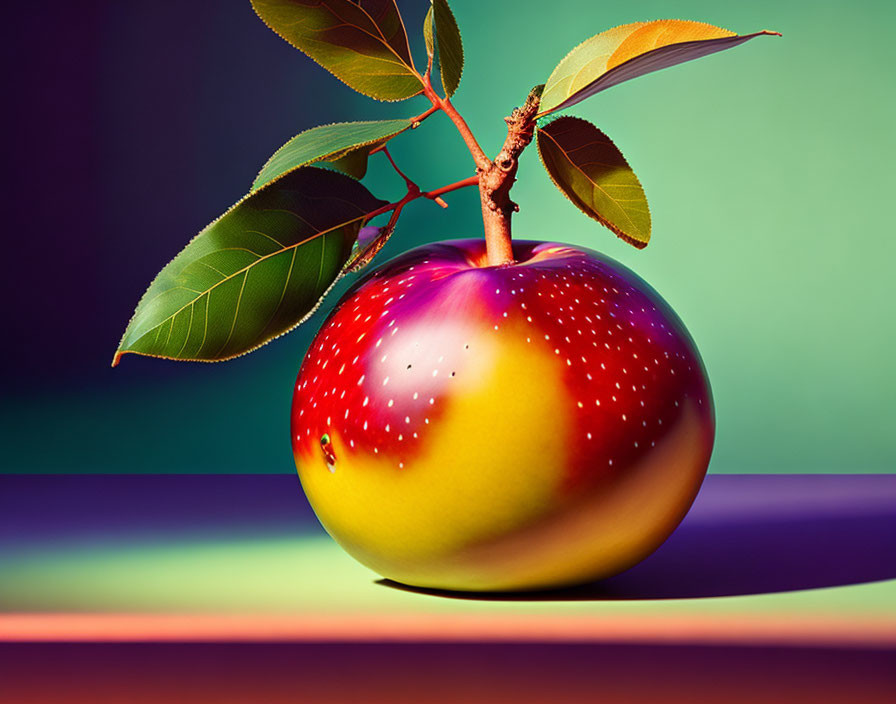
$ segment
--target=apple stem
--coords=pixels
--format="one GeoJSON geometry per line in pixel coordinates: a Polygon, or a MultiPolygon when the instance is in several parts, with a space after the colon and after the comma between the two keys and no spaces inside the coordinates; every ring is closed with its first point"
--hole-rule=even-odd
{"type": "Polygon", "coordinates": [[[447,97],[443,98],[436,93],[431,83],[429,70],[420,78],[424,93],[431,101],[434,109],[442,110],[455,125],[468,148],[476,165],[480,192],[488,266],[499,266],[513,262],[511,216],[520,209],[510,198],[509,194],[516,177],[519,156],[532,141],[543,86],[536,86],[529,94],[523,106],[515,109],[505,120],[508,126],[508,133],[500,152],[494,160],[488,158],[478,143],[468,125],[447,97]]]}
{"type": "Polygon", "coordinates": [[[422,192],[418,185],[412,180],[398,167],[391,154],[384,144],[377,151],[383,152],[394,169],[397,173],[405,182],[407,189],[407,196],[404,198],[412,200],[418,196],[427,197],[431,199],[443,208],[447,208],[448,204],[438,195],[432,195],[428,192],[422,192]]]}
{"type": "Polygon", "coordinates": [[[469,186],[478,185],[479,181],[479,176],[472,176],[467,178],[431,191],[421,193],[420,196],[433,200],[438,203],[441,195],[469,186]]]}
{"type": "Polygon", "coordinates": [[[483,150],[478,143],[469,126],[447,97],[444,98],[438,95],[432,86],[429,73],[419,77],[423,88],[423,92],[430,101],[435,109],[443,111],[454,124],[469,150],[478,170],[486,170],[491,163],[483,150]]]}
{"type": "Polygon", "coordinates": [[[422,122],[427,118],[436,112],[440,109],[438,106],[434,105],[427,110],[411,119],[411,129],[415,129],[419,127],[422,122]]]}
{"type": "Polygon", "coordinates": [[[387,158],[393,168],[402,179],[404,180],[409,191],[419,188],[397,165],[387,147],[384,144],[380,150],[387,158]]]}
{"type": "Polygon", "coordinates": [[[365,223],[380,215],[403,208],[408,203],[419,198],[426,198],[432,200],[442,207],[447,207],[441,196],[448,193],[468,187],[479,185],[479,176],[477,175],[456,182],[430,191],[421,191],[416,185],[412,183],[407,193],[401,200],[385,205],[366,215],[365,223]]]}
{"type": "Polygon", "coordinates": [[[486,258],[488,266],[500,266],[514,262],[510,217],[510,214],[494,206],[494,202],[487,194],[482,182],[480,182],[480,194],[486,246],[486,258]]]}
{"type": "Polygon", "coordinates": [[[481,174],[479,185],[482,205],[489,265],[500,265],[513,261],[511,231],[511,216],[520,209],[509,195],[515,180],[520,155],[531,142],[534,136],[535,122],[543,86],[538,86],[529,93],[523,106],[515,109],[505,120],[508,126],[508,133],[500,152],[487,170],[481,174]]]}

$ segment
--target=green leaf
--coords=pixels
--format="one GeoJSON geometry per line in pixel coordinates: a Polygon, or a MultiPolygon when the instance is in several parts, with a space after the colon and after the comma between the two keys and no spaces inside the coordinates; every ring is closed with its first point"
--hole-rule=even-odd
{"type": "Polygon", "coordinates": [[[646,247],[650,237],[651,221],[648,206],[642,186],[620,151],[604,133],[588,121],[573,117],[561,117],[537,129],[538,150],[544,165],[555,185],[583,212],[603,224],[627,242],[638,248],[646,247]]]}
{"type": "Polygon", "coordinates": [[[181,360],[217,361],[239,356],[286,332],[307,319],[343,270],[359,231],[372,212],[384,204],[356,180],[336,172],[309,166],[289,173],[268,186],[245,197],[196,236],[157,276],[139,303],[113,359],[114,367],[125,352],[181,360]]]}
{"type": "Polygon", "coordinates": [[[362,179],[366,175],[368,163],[368,159],[370,152],[375,145],[369,146],[351,151],[340,157],[322,162],[317,162],[346,174],[358,180],[362,179]]]}
{"type": "Polygon", "coordinates": [[[677,20],[659,20],[623,25],[595,35],[576,47],[560,62],[546,82],[541,102],[541,116],[570,106],[619,83],[681,63],[734,47],[761,35],[780,35],[776,32],[764,31],[747,35],[740,35],[705,23],[677,20]]]}
{"type": "Polygon", "coordinates": [[[395,226],[393,221],[382,227],[363,227],[360,231],[344,270],[346,273],[359,271],[369,264],[385,245],[393,233],[395,226]]]}
{"type": "Polygon", "coordinates": [[[421,92],[422,87],[412,61],[404,24],[394,0],[251,0],[257,14],[272,30],[355,90],[372,98],[391,101],[406,99],[421,92]]]}
{"type": "Polygon", "coordinates": [[[464,59],[461,35],[455,18],[446,0],[432,0],[431,12],[427,14],[427,19],[424,23],[424,36],[427,46],[427,52],[431,53],[433,44],[432,29],[433,23],[435,28],[435,46],[438,52],[438,60],[442,85],[447,97],[452,96],[458,88],[463,70],[464,59]],[[431,35],[427,39],[427,24],[431,35]]]}
{"type": "Polygon", "coordinates": [[[425,16],[423,26],[423,33],[425,45],[428,57],[434,57],[435,53],[435,42],[433,26],[433,8],[431,4],[425,16]]]}
{"type": "Polygon", "coordinates": [[[325,160],[331,166],[359,179],[366,173],[367,157],[370,151],[413,125],[411,118],[379,121],[339,123],[315,127],[298,134],[276,151],[264,166],[252,185],[252,190],[256,190],[291,170],[325,160]]]}

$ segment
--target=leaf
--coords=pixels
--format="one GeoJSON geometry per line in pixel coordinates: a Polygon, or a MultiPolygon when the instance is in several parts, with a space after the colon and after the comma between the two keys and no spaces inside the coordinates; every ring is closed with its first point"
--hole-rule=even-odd
{"type": "Polygon", "coordinates": [[[432,55],[436,47],[438,51],[438,60],[442,85],[447,97],[451,97],[457,89],[462,75],[464,62],[462,40],[456,20],[446,0],[432,0],[432,6],[427,14],[424,24],[424,38],[427,48],[428,55],[432,55]],[[436,31],[433,39],[433,24],[436,31]]]}
{"type": "Polygon", "coordinates": [[[642,186],[620,151],[604,133],[588,121],[579,118],[565,116],[537,129],[538,150],[544,165],[555,185],[584,213],[600,222],[627,242],[640,249],[646,246],[650,238],[651,222],[648,206],[642,186]]]}
{"type": "Polygon", "coordinates": [[[294,328],[310,316],[344,268],[359,230],[373,211],[384,204],[356,180],[336,172],[309,166],[292,172],[268,186],[245,197],[196,236],[157,276],[139,303],[113,359],[114,367],[125,352],[180,360],[217,361],[239,356],[294,328]]]}
{"type": "Polygon", "coordinates": [[[252,190],[256,190],[291,170],[321,161],[329,161],[329,165],[356,178],[361,178],[366,173],[367,157],[370,151],[413,125],[411,118],[379,121],[339,123],[315,127],[298,134],[276,151],[264,166],[252,185],[252,190]]]}
{"type": "Polygon", "coordinates": [[[704,23],[679,20],[659,20],[622,25],[596,35],[577,46],[560,62],[546,82],[541,104],[541,116],[571,106],[605,89],[648,73],[734,47],[760,35],[781,35],[776,32],[764,31],[747,35],[741,35],[704,23]]]}
{"type": "Polygon", "coordinates": [[[362,179],[366,174],[370,152],[376,144],[371,146],[350,151],[343,156],[331,160],[327,160],[320,163],[352,177],[358,180],[362,179]]]}
{"type": "Polygon", "coordinates": [[[362,227],[344,269],[345,273],[356,272],[366,267],[383,248],[394,231],[395,223],[391,222],[384,227],[362,227]]]}
{"type": "Polygon", "coordinates": [[[257,14],[272,30],[355,90],[372,98],[391,101],[406,99],[421,92],[422,86],[411,58],[406,31],[395,0],[251,0],[257,14]]]}
{"type": "Polygon", "coordinates": [[[423,36],[428,58],[434,57],[435,53],[435,42],[433,26],[433,7],[431,4],[425,16],[423,26],[423,36]]]}

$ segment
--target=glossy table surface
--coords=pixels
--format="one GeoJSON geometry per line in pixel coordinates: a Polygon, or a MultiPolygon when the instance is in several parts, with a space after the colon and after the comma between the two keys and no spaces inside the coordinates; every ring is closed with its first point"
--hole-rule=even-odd
{"type": "Polygon", "coordinates": [[[348,557],[323,533],[303,498],[296,478],[287,475],[33,476],[0,477],[0,640],[105,640],[346,641],[415,640],[438,642],[463,640],[735,643],[845,645],[888,647],[896,645],[896,475],[710,475],[686,520],[660,550],[640,565],[612,579],[569,590],[532,594],[438,594],[409,589],[384,581],[348,557]]]}
{"type": "Polygon", "coordinates": [[[296,477],[287,475],[203,476],[26,476],[0,475],[0,700],[35,704],[179,702],[447,703],[712,702],[890,702],[896,700],[896,476],[710,475],[688,517],[657,553],[623,575],[574,589],[541,594],[469,595],[426,593],[383,581],[347,556],[323,533],[302,496],[296,477]]]}

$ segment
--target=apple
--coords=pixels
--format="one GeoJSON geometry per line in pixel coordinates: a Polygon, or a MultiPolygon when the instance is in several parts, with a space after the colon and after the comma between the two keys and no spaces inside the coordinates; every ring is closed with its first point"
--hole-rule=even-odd
{"type": "Polygon", "coordinates": [[[514,263],[487,267],[484,241],[477,239],[432,244],[408,251],[358,282],[343,298],[314,338],[295,385],[291,425],[294,454],[304,490],[323,526],[348,553],[384,577],[414,586],[455,590],[531,590],[571,585],[616,574],[646,557],[668,537],[687,512],[705,476],[714,438],[714,413],[709,384],[696,347],[676,314],[646,283],[616,261],[592,251],[560,243],[513,241],[514,263]]]}

